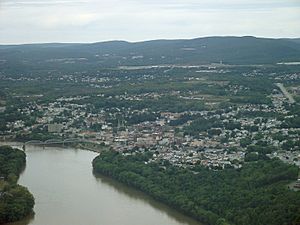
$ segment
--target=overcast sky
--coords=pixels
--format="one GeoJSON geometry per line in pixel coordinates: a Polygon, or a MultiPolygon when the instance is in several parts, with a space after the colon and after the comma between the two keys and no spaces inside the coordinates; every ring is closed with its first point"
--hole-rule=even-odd
{"type": "Polygon", "coordinates": [[[66,42],[93,42],[109,40],[120,40],[137,41],[155,39],[165,39],[190,38],[208,36],[231,35],[238,36],[249,35],[263,37],[300,37],[300,0],[23,0],[22,0],[0,0],[0,44],[17,43],[66,42]]]}

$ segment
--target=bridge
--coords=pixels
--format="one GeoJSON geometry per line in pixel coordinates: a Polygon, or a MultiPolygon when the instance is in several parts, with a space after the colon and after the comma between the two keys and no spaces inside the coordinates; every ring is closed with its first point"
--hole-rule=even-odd
{"type": "Polygon", "coordinates": [[[86,143],[97,144],[95,143],[85,139],[75,138],[69,138],[67,139],[49,139],[44,141],[36,140],[32,140],[25,142],[24,141],[23,148],[24,152],[26,148],[26,145],[37,145],[45,147],[45,146],[50,145],[62,144],[63,145],[70,143],[86,143]]]}
{"type": "Polygon", "coordinates": [[[74,138],[70,138],[68,139],[49,139],[45,141],[35,140],[31,140],[24,143],[24,145],[44,145],[59,144],[70,143],[87,142],[91,142],[89,141],[84,139],[74,138]]]}

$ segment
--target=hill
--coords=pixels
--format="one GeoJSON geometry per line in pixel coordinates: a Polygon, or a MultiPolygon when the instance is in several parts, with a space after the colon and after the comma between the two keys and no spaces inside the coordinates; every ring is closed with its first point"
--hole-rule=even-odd
{"type": "Polygon", "coordinates": [[[21,70],[34,68],[47,69],[67,68],[76,64],[75,69],[79,66],[83,68],[100,67],[114,67],[128,65],[153,65],[170,64],[193,65],[216,63],[221,61],[225,64],[272,64],[280,62],[300,61],[300,43],[299,39],[281,39],[259,38],[248,36],[243,37],[209,37],[192,39],[170,40],[158,40],[139,42],[113,41],[88,44],[63,44],[59,43],[41,44],[13,45],[0,45],[0,64],[2,71],[11,70],[11,67],[19,67],[21,70]]]}

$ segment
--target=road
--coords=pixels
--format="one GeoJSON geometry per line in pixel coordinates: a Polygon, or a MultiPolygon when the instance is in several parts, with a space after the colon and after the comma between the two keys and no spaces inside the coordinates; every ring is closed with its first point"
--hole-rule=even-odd
{"type": "Polygon", "coordinates": [[[294,104],[296,102],[293,97],[286,89],[283,85],[282,83],[276,83],[276,84],[287,99],[288,99],[289,103],[294,104]]]}

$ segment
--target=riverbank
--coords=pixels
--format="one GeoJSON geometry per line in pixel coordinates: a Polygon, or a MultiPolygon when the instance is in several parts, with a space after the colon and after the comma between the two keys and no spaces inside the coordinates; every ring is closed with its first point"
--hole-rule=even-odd
{"type": "Polygon", "coordinates": [[[149,198],[144,194],[122,184],[103,177],[95,176],[92,172],[92,160],[99,154],[90,151],[71,148],[49,147],[42,148],[38,146],[28,146],[26,151],[27,157],[27,164],[26,168],[20,177],[19,183],[29,188],[35,197],[36,203],[34,208],[35,214],[34,216],[13,224],[14,225],[37,225],[70,224],[75,225],[90,224],[97,225],[101,224],[118,225],[151,225],[155,224],[172,225],[200,225],[200,224],[176,211],[169,208],[159,202],[149,198]]]}
{"type": "Polygon", "coordinates": [[[219,171],[208,170],[200,166],[196,168],[197,173],[167,164],[148,163],[148,158],[144,155],[136,155],[126,156],[116,153],[108,152],[102,154],[94,159],[93,164],[94,171],[113,178],[127,185],[142,191],[155,199],[168,205],[206,224],[213,225],[243,224],[248,225],[265,225],[300,224],[300,193],[288,190],[287,184],[296,179],[299,171],[298,167],[286,164],[278,160],[263,160],[252,163],[245,164],[240,170],[230,169],[219,171]]]}
{"type": "MultiPolygon", "coordinates": [[[[155,200],[160,202],[178,211],[178,212],[190,217],[204,224],[211,225],[231,225],[214,213],[201,208],[193,204],[187,207],[186,208],[182,202],[176,202],[181,200],[178,198],[170,193],[166,192],[154,182],[148,178],[153,175],[153,177],[158,177],[156,173],[152,170],[144,171],[143,165],[145,165],[144,161],[147,161],[147,157],[141,155],[133,158],[133,159],[128,161],[119,154],[115,152],[108,152],[98,156],[94,159],[92,164],[94,173],[97,173],[109,177],[118,181],[130,187],[138,190],[144,193],[149,196],[155,200]]],[[[169,184],[165,185],[170,187],[175,184],[169,184]]],[[[186,185],[183,182],[182,185],[186,185]]],[[[161,181],[160,179],[157,184],[161,181]]],[[[158,171],[160,170],[158,167],[158,171]]]]}
{"type": "Polygon", "coordinates": [[[72,147],[73,145],[73,147],[87,150],[98,153],[100,153],[104,151],[108,151],[109,149],[109,147],[108,146],[104,146],[100,144],[86,143],[79,143],[75,144],[71,144],[72,147]]]}
{"type": "Polygon", "coordinates": [[[17,221],[27,216],[33,212],[33,208],[35,203],[33,195],[29,192],[27,188],[17,184],[18,179],[20,174],[25,166],[26,160],[26,156],[24,152],[18,149],[15,149],[9,146],[0,146],[0,224],[17,221]]]}

